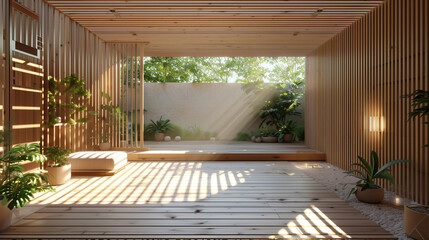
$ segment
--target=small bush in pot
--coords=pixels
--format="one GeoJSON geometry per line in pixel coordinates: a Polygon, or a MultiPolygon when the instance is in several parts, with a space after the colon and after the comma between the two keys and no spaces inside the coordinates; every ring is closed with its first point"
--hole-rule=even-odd
{"type": "Polygon", "coordinates": [[[156,121],[151,120],[151,124],[148,125],[148,132],[153,133],[154,133],[155,139],[155,141],[163,141],[165,136],[165,133],[170,130],[172,129],[173,125],[171,124],[169,119],[163,120],[161,115],[159,120],[155,122],[156,121]]]}
{"type": "Polygon", "coordinates": [[[281,142],[291,143],[292,142],[295,140],[296,136],[297,125],[296,122],[290,119],[288,120],[287,120],[285,124],[279,129],[278,134],[278,141],[281,142]]]}
{"type": "Polygon", "coordinates": [[[356,182],[356,186],[351,189],[349,196],[354,193],[359,201],[370,203],[379,203],[383,200],[384,194],[384,189],[380,186],[374,183],[376,179],[385,179],[393,184],[395,183],[394,177],[390,173],[389,167],[402,162],[409,162],[409,160],[395,160],[388,163],[383,166],[379,167],[380,165],[379,159],[377,154],[375,151],[371,151],[370,160],[369,162],[362,157],[358,156],[359,162],[352,165],[359,167],[351,170],[346,173],[360,179],[356,182]]]}
{"type": "Polygon", "coordinates": [[[44,149],[46,157],[47,157],[48,165],[46,169],[48,172],[48,181],[53,185],[61,185],[68,182],[71,177],[71,165],[67,162],[67,157],[72,151],[64,149],[58,146],[51,146],[49,147],[45,147],[44,149]]]}
{"type": "MultiPolygon", "coordinates": [[[[18,145],[13,147],[10,151],[6,151],[0,158],[0,163],[2,171],[0,175],[0,232],[8,228],[11,222],[12,214],[12,210],[15,208],[22,207],[34,197],[33,193],[50,190],[54,190],[47,180],[45,176],[35,173],[24,173],[24,168],[19,163],[23,161],[29,161],[44,162],[47,158],[42,154],[40,152],[40,146],[37,144],[27,144],[23,145],[18,145]]],[[[1,138],[1,140],[10,138],[1,138]]],[[[1,132],[2,135],[5,132],[1,132]]]]}
{"type": "Polygon", "coordinates": [[[277,138],[278,132],[278,131],[274,129],[267,126],[260,128],[258,132],[258,136],[260,136],[262,140],[262,142],[267,143],[276,143],[278,140],[278,136],[277,138]]]}

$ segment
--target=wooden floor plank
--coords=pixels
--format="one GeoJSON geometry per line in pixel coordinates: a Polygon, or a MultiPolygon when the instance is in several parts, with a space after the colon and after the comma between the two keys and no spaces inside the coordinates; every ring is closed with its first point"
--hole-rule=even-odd
{"type": "Polygon", "coordinates": [[[17,222],[6,231],[0,234],[0,238],[7,239],[19,238],[50,239],[72,238],[103,239],[110,238],[114,239],[185,238],[247,238],[251,239],[290,238],[340,238],[395,239],[390,234],[306,175],[304,171],[287,162],[277,161],[272,162],[131,162],[117,175],[106,177],[73,177],[71,182],[57,188],[56,193],[40,193],[30,205],[37,206],[37,211],[17,222]]]}

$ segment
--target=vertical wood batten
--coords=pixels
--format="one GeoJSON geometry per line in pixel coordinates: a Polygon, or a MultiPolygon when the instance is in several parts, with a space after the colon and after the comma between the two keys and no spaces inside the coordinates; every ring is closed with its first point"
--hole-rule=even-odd
{"type": "Polygon", "coordinates": [[[428,119],[408,120],[408,114],[411,108],[409,99],[402,97],[418,89],[428,90],[428,41],[428,2],[423,0],[390,0],[361,19],[310,54],[307,58],[306,77],[306,142],[308,146],[325,152],[329,162],[345,169],[350,169],[352,163],[357,162],[357,155],[368,158],[371,150],[377,150],[383,163],[397,159],[410,159],[411,163],[394,166],[392,172],[396,179],[395,187],[385,181],[380,181],[383,186],[396,191],[399,194],[423,204],[429,204],[429,162],[428,149],[421,146],[429,143],[428,126],[422,123],[428,119]],[[384,117],[384,131],[376,132],[369,132],[369,117],[384,117]]]}

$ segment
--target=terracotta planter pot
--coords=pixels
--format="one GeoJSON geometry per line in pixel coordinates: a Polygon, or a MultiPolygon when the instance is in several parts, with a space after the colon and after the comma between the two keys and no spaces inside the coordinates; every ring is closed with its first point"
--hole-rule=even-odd
{"type": "MultiPolygon", "coordinates": [[[[12,217],[12,211],[4,205],[0,204],[0,232],[4,231],[11,225],[12,217]]],[[[0,202],[2,199],[3,198],[0,198],[0,202]]]]}
{"type": "Polygon", "coordinates": [[[165,136],[165,134],[163,133],[155,133],[154,137],[155,141],[163,141],[165,136]]]}
{"type": "Polygon", "coordinates": [[[70,181],[71,177],[71,164],[66,165],[57,167],[47,167],[46,169],[48,172],[48,182],[52,185],[61,185],[66,183],[70,181]]]}
{"type": "Polygon", "coordinates": [[[276,137],[262,137],[262,142],[267,143],[276,143],[278,142],[278,138],[276,137]]]}
{"type": "Polygon", "coordinates": [[[404,230],[407,235],[415,239],[421,240],[425,240],[429,239],[429,206],[415,205],[409,205],[404,207],[404,230]]]}
{"type": "Polygon", "coordinates": [[[285,134],[283,138],[283,141],[286,143],[291,143],[293,138],[293,134],[285,134]]]}
{"type": "Polygon", "coordinates": [[[102,151],[106,151],[110,150],[111,146],[109,142],[104,142],[99,144],[99,149],[102,151]]]}
{"type": "Polygon", "coordinates": [[[359,186],[358,189],[355,195],[359,201],[369,203],[379,203],[383,201],[384,195],[384,190],[383,188],[373,189],[366,189],[363,192],[359,186]]]}

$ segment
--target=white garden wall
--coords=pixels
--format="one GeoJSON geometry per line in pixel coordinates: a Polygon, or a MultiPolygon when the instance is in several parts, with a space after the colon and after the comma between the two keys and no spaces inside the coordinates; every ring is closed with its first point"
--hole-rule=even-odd
{"type": "MultiPolygon", "coordinates": [[[[254,93],[254,91],[248,94],[242,89],[242,84],[236,83],[168,83],[164,84],[158,83],[145,83],[144,88],[144,102],[146,111],[145,116],[145,124],[150,124],[150,119],[157,120],[163,115],[163,119],[170,119],[173,124],[186,128],[197,126],[205,131],[214,132],[218,133],[218,139],[227,140],[231,140],[236,136],[238,132],[249,132],[257,129],[261,121],[258,114],[265,100],[271,97],[274,92],[271,90],[265,90],[254,93]]],[[[302,118],[299,122],[303,123],[302,118]]]]}

